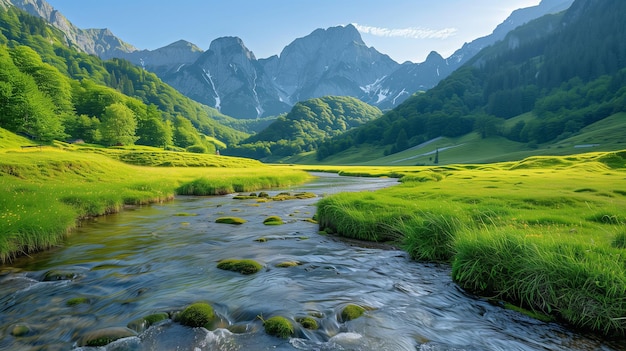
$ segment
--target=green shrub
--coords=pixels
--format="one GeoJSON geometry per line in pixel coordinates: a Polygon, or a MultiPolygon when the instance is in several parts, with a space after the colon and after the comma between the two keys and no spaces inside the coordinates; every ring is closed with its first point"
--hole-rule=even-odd
{"type": "Polygon", "coordinates": [[[186,148],[186,151],[191,153],[206,154],[208,151],[206,147],[202,145],[192,145],[186,148]]]}

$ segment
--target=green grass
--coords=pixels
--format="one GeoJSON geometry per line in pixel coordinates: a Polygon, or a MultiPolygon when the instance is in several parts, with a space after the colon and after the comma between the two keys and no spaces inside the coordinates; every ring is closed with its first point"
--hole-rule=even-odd
{"type": "MultiPolygon", "coordinates": [[[[338,194],[326,197],[319,201],[317,215],[321,230],[363,240],[392,241],[400,245],[417,260],[450,262],[453,267],[453,278],[462,287],[477,294],[507,301],[518,306],[538,313],[551,315],[577,327],[607,335],[625,336],[626,331],[626,255],[624,240],[626,229],[626,151],[557,157],[537,156],[518,161],[483,165],[451,165],[431,167],[388,168],[388,174],[400,174],[402,184],[375,192],[338,194]]],[[[372,169],[372,174],[383,174],[385,167],[372,169]]],[[[367,172],[364,168],[350,167],[349,171],[367,172]]]]}
{"type": "MultiPolygon", "coordinates": [[[[626,141],[623,136],[626,135],[626,113],[621,112],[603,119],[584,128],[575,134],[561,136],[555,140],[544,144],[522,143],[512,141],[500,136],[489,137],[484,139],[477,133],[472,133],[456,138],[437,138],[425,143],[394,154],[385,156],[383,152],[391,146],[359,145],[327,158],[320,162],[316,158],[314,153],[310,152],[281,159],[280,163],[315,165],[317,164],[330,165],[404,166],[414,166],[419,165],[434,166],[435,152],[439,148],[439,165],[492,163],[518,160],[533,156],[552,155],[560,156],[573,155],[590,152],[602,152],[620,150],[626,148],[626,141]]],[[[527,113],[508,120],[504,124],[504,129],[508,130],[519,121],[529,122],[537,118],[533,113],[527,113]]]]}
{"type": "Polygon", "coordinates": [[[203,156],[220,161],[220,166],[200,167],[197,163],[197,154],[156,151],[152,148],[136,147],[143,158],[142,164],[155,164],[153,156],[160,160],[169,156],[175,161],[189,157],[188,165],[192,164],[197,167],[152,167],[132,165],[118,161],[120,154],[134,152],[128,149],[109,149],[101,148],[96,152],[87,152],[82,148],[60,143],[55,146],[23,149],[19,146],[27,141],[0,130],[0,194],[0,263],[8,262],[17,256],[48,248],[60,244],[81,219],[120,211],[127,205],[140,205],[170,200],[175,194],[206,195],[255,190],[280,186],[289,186],[306,181],[311,177],[301,170],[268,166],[253,160],[209,155],[203,156]],[[202,184],[204,188],[190,191],[190,184],[202,184]]]}

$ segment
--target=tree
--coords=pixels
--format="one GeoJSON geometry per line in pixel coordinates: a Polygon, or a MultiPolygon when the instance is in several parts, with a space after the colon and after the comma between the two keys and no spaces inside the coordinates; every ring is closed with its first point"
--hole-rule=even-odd
{"type": "Polygon", "coordinates": [[[135,135],[137,127],[137,122],[134,113],[122,103],[115,103],[106,107],[101,119],[100,130],[102,142],[107,145],[132,145],[138,139],[135,135]]]}

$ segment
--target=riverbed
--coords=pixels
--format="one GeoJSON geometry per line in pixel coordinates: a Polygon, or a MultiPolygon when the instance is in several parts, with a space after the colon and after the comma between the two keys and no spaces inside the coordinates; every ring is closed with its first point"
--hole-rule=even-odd
{"type": "Polygon", "coordinates": [[[317,196],[309,199],[260,202],[254,199],[237,200],[234,195],[205,197],[178,196],[172,202],[128,209],[120,213],[96,218],[83,224],[59,247],[17,260],[9,266],[0,267],[0,350],[373,350],[469,351],[482,350],[626,350],[626,345],[572,332],[558,324],[542,322],[467,294],[450,279],[450,266],[413,262],[404,251],[386,247],[372,247],[318,233],[318,226],[310,221],[316,211],[315,203],[324,196],[341,191],[370,191],[394,185],[394,179],[345,177],[319,173],[313,182],[292,188],[267,190],[268,194],[310,192],[317,196]],[[79,347],[81,337],[95,330],[124,327],[133,321],[151,314],[165,312],[171,315],[198,300],[214,305],[220,322],[213,330],[186,327],[168,318],[133,336],[121,339],[101,348],[79,347]],[[267,335],[260,320],[280,315],[296,324],[295,337],[283,339],[267,335]],[[254,259],[264,266],[257,274],[247,275],[217,269],[217,261],[228,258],[254,259]],[[349,303],[366,307],[364,316],[351,321],[341,321],[340,310],[349,303]],[[319,323],[319,329],[310,331],[294,322],[301,316],[311,316],[319,323]],[[218,224],[214,220],[223,216],[234,216],[247,220],[243,225],[218,224]],[[262,223],[269,216],[280,216],[286,224],[268,227],[262,223]],[[280,262],[298,262],[295,266],[284,268],[275,267],[280,262]],[[15,326],[25,326],[24,333],[15,333],[15,326]]]}

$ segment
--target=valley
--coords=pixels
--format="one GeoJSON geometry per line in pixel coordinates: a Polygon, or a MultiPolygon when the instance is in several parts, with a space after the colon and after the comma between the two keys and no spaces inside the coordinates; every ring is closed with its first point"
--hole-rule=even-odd
{"type": "Polygon", "coordinates": [[[619,0],[543,0],[539,5],[514,11],[492,34],[467,43],[446,59],[433,50],[422,63],[399,63],[365,43],[353,23],[318,29],[289,43],[278,55],[258,59],[239,36],[214,38],[206,51],[183,39],[156,50],[139,50],[106,30],[79,29],[45,1],[0,0],[0,275],[3,312],[0,318],[0,348],[136,350],[193,347],[200,350],[268,349],[537,350],[626,350],[626,137],[626,3],[619,0]],[[196,303],[209,304],[211,323],[189,324],[181,314],[196,303]],[[251,263],[254,273],[222,272],[217,262],[251,263]],[[282,317],[282,334],[266,326],[271,317],[282,317]],[[342,311],[349,306],[357,311],[354,320],[342,311]],[[43,322],[34,320],[52,305],[43,322]],[[170,277],[171,285],[150,277],[170,277]]]}

